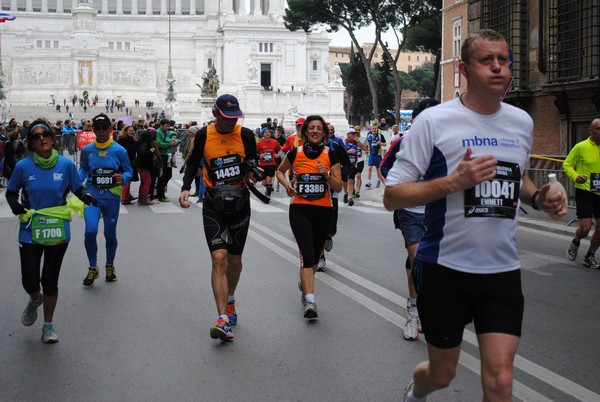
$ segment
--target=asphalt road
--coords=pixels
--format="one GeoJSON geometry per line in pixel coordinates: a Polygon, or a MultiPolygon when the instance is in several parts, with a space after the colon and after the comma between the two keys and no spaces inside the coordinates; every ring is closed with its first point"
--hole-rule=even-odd
{"type": "MultiPolygon", "coordinates": [[[[286,196],[275,192],[271,205],[263,205],[253,198],[252,223],[244,257],[244,269],[237,293],[239,324],[234,329],[234,342],[212,341],[207,331],[217,317],[210,285],[210,260],[202,228],[201,208],[196,205],[185,211],[176,204],[180,177],[176,174],[168,193],[173,202],[149,207],[133,205],[122,208],[118,229],[119,245],[116,262],[118,283],[99,281],[92,289],[80,286],[88,268],[83,245],[83,222],[75,217],[72,226],[73,236],[61,272],[59,302],[54,320],[60,343],[47,346],[40,341],[42,320],[27,328],[19,320],[28,299],[20,284],[16,218],[10,216],[3,193],[0,197],[0,316],[0,401],[115,401],[216,400],[227,401],[398,401],[415,365],[426,357],[425,342],[405,342],[400,335],[405,321],[406,278],[402,268],[406,255],[399,231],[394,231],[390,214],[383,209],[377,190],[363,191],[361,199],[354,207],[341,206],[333,252],[328,253],[328,271],[317,275],[316,296],[320,319],[312,324],[303,319],[298,288],[298,252],[289,227],[286,196]]],[[[523,336],[515,364],[514,399],[525,401],[600,401],[600,349],[595,342],[600,329],[598,295],[599,270],[587,270],[563,257],[570,237],[541,229],[522,228],[517,238],[523,266],[523,283],[526,305],[523,336]]],[[[429,401],[481,401],[478,352],[472,327],[465,334],[458,374],[450,387],[429,397],[429,401]]],[[[103,263],[102,235],[99,263],[103,263]]],[[[581,254],[588,245],[582,242],[581,254]]]]}

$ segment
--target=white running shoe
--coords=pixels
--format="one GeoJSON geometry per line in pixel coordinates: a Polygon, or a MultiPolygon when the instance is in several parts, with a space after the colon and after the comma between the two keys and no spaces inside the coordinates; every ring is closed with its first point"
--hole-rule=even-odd
{"type": "Polygon", "coordinates": [[[53,328],[53,324],[44,324],[43,328],[42,329],[42,339],[43,343],[49,344],[58,342],[58,337],[56,333],[53,328]]]}
{"type": "Polygon", "coordinates": [[[406,324],[402,332],[403,336],[405,340],[415,341],[419,339],[418,320],[418,316],[414,315],[409,315],[407,319],[406,324]]]}
{"type": "Polygon", "coordinates": [[[324,256],[322,257],[320,257],[319,262],[317,267],[317,271],[320,272],[324,272],[326,269],[326,260],[324,256]]]}
{"type": "Polygon", "coordinates": [[[40,293],[38,300],[35,301],[30,298],[25,310],[23,312],[22,317],[22,321],[23,325],[27,326],[31,326],[36,322],[38,314],[37,311],[39,307],[43,301],[43,297],[40,293]]]}

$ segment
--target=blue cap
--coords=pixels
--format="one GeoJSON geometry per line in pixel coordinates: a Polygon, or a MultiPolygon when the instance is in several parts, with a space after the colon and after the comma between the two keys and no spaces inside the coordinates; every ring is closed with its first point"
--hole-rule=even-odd
{"type": "Polygon", "coordinates": [[[239,103],[236,97],[232,95],[228,94],[220,95],[215,102],[214,106],[219,112],[223,117],[228,118],[235,119],[243,117],[243,113],[240,108],[239,103]]]}

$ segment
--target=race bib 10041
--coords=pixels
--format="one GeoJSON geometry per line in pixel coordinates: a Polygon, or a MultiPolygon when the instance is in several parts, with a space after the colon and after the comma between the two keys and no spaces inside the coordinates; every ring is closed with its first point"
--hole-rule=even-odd
{"type": "Polygon", "coordinates": [[[515,219],[518,203],[520,190],[521,176],[520,168],[518,164],[504,161],[498,161],[496,168],[496,176],[491,180],[483,182],[470,189],[464,190],[464,209],[465,217],[469,218],[474,217],[489,217],[515,219]]]}

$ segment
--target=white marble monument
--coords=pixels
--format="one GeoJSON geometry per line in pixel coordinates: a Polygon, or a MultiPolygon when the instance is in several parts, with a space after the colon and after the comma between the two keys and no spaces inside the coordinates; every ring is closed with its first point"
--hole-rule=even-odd
{"type": "Polygon", "coordinates": [[[172,69],[177,96],[179,120],[200,119],[202,110],[200,85],[205,71],[214,68],[219,78],[218,94],[231,93],[237,96],[246,115],[243,124],[255,128],[268,117],[284,119],[287,128],[292,129],[290,110],[296,115],[320,114],[340,128],[348,126],[343,109],[343,88],[338,72],[327,74],[329,40],[326,33],[289,32],[283,25],[284,0],[49,0],[24,1],[0,0],[0,8],[16,16],[16,20],[9,24],[2,24],[2,61],[6,78],[5,94],[12,105],[46,105],[51,93],[59,103],[87,90],[91,97],[98,95],[101,103],[120,96],[131,106],[137,98],[143,106],[148,101],[153,101],[155,106],[164,108],[167,83],[169,44],[169,8],[170,4],[172,69]]]}

